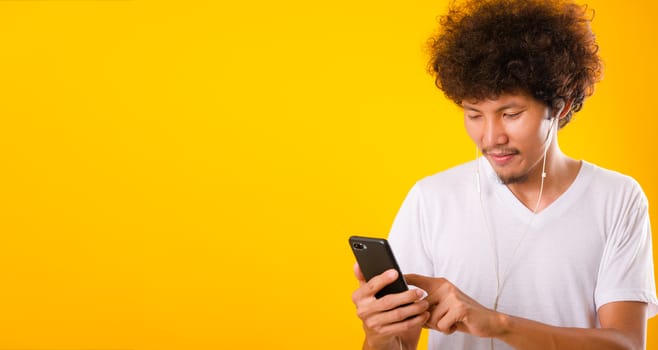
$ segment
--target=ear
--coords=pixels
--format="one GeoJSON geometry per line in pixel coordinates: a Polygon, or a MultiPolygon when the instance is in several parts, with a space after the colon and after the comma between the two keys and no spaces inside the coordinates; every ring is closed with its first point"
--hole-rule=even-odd
{"type": "Polygon", "coordinates": [[[560,120],[566,117],[568,113],[571,109],[571,107],[573,103],[573,99],[568,99],[570,100],[562,100],[558,103],[557,108],[558,106],[558,111],[556,115],[560,120]]]}

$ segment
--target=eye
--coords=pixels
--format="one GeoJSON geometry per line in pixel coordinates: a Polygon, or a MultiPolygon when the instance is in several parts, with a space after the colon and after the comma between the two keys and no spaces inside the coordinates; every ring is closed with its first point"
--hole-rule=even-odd
{"type": "Polygon", "coordinates": [[[503,115],[505,118],[512,119],[518,118],[523,112],[521,111],[522,112],[508,113],[504,113],[503,115]]]}
{"type": "Polygon", "coordinates": [[[466,117],[467,118],[470,120],[476,120],[482,117],[478,114],[470,115],[467,114],[466,117]]]}

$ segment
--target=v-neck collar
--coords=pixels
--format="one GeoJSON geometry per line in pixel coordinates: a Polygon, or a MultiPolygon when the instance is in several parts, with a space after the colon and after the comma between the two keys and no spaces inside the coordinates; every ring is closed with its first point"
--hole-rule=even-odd
{"type": "Polygon", "coordinates": [[[576,177],[569,187],[554,201],[541,211],[535,214],[519,200],[507,186],[501,183],[497,175],[490,164],[486,159],[480,158],[481,166],[484,171],[487,186],[491,188],[494,195],[522,221],[527,221],[532,215],[536,215],[533,222],[538,223],[547,219],[560,215],[572,205],[576,202],[577,198],[581,196],[586,190],[595,168],[592,164],[582,160],[580,168],[576,177]]]}

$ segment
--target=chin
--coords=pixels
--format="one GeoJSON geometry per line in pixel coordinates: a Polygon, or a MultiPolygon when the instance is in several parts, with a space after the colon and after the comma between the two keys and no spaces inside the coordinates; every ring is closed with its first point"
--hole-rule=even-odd
{"type": "Polygon", "coordinates": [[[521,174],[503,174],[497,173],[498,178],[500,183],[506,185],[512,184],[521,183],[525,182],[528,178],[528,174],[527,173],[521,174]]]}

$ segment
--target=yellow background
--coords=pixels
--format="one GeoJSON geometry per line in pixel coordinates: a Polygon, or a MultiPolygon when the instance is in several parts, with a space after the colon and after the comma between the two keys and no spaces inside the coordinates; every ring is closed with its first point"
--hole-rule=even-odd
{"type": "MultiPolygon", "coordinates": [[[[446,1],[177,1],[0,1],[0,349],[344,349],[360,347],[362,334],[350,297],[356,285],[352,275],[353,259],[346,240],[351,233],[385,236],[403,197],[417,179],[471,159],[474,151],[463,129],[460,111],[442,97],[425,71],[424,43],[435,27],[435,17],[446,9],[446,1]]],[[[594,26],[606,65],[605,79],[574,122],[560,133],[561,146],[568,154],[632,175],[642,184],[652,204],[652,216],[658,219],[658,167],[656,163],[656,100],[658,27],[653,17],[658,11],[655,1],[596,1],[589,2],[596,11],[594,26]]],[[[658,321],[650,321],[648,348],[658,348],[658,321]]]]}

